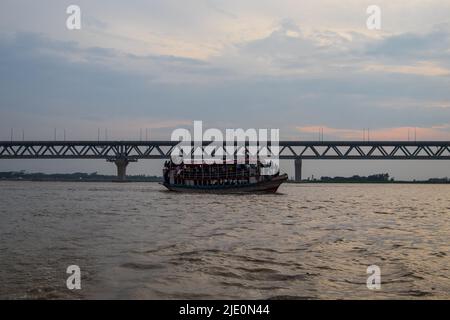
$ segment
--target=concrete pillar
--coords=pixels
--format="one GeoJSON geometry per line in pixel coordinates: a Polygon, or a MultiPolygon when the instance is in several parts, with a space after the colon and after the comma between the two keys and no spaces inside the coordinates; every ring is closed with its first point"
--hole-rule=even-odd
{"type": "Polygon", "coordinates": [[[301,182],[302,178],[302,160],[301,158],[297,158],[296,160],[295,158],[295,182],[301,182]]]}
{"type": "Polygon", "coordinates": [[[117,168],[117,172],[118,180],[121,181],[125,181],[126,179],[126,168],[129,163],[129,161],[125,159],[117,159],[113,162],[116,164],[117,168]]]}

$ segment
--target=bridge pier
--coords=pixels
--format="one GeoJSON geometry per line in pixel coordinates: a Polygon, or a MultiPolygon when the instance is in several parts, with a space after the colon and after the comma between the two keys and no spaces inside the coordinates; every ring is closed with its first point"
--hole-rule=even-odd
{"type": "Polygon", "coordinates": [[[295,182],[301,182],[302,178],[302,159],[300,158],[296,158],[294,163],[295,169],[295,182]]]}
{"type": "Polygon", "coordinates": [[[129,162],[127,159],[116,159],[114,162],[117,168],[117,176],[119,181],[125,181],[126,179],[126,169],[129,162]]]}

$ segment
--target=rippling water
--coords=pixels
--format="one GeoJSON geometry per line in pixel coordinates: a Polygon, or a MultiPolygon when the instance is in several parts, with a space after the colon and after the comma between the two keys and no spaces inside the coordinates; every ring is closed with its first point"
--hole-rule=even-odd
{"type": "Polygon", "coordinates": [[[45,182],[0,182],[0,298],[80,298],[151,299],[196,298],[200,299],[223,298],[312,298],[316,299],[353,298],[450,298],[450,185],[375,185],[353,184],[304,185],[284,184],[276,195],[203,195],[170,193],[155,183],[67,183],[45,182]],[[75,264],[81,267],[81,290],[71,291],[66,288],[66,267],[75,264]],[[373,263],[381,268],[381,290],[368,290],[366,268],[373,263]]]}

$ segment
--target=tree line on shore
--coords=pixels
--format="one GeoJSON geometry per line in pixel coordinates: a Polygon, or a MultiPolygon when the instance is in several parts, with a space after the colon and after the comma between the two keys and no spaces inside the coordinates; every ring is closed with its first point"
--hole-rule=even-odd
{"type": "MultiPolygon", "coordinates": [[[[116,175],[103,175],[96,172],[92,173],[84,173],[80,172],[70,173],[54,173],[50,174],[38,172],[36,173],[28,173],[22,170],[23,171],[18,171],[0,172],[0,180],[22,180],[45,181],[110,181],[118,179],[116,175]]],[[[157,182],[162,181],[162,177],[145,175],[128,175],[127,179],[131,181],[153,181],[157,182]]]]}
{"type": "MultiPolygon", "coordinates": [[[[14,171],[0,172],[0,180],[15,180],[48,181],[112,181],[117,179],[117,175],[108,175],[98,174],[97,172],[89,173],[76,172],[74,173],[50,173],[52,174],[38,172],[36,173],[29,173],[24,170],[19,171],[14,171]]],[[[334,176],[336,177],[323,176],[318,179],[311,177],[301,181],[303,182],[318,183],[394,183],[405,182],[428,183],[450,183],[450,179],[448,177],[438,178],[430,178],[426,180],[398,181],[396,180],[387,173],[381,173],[365,176],[354,175],[350,177],[334,176]]],[[[155,182],[160,182],[163,180],[160,176],[140,174],[142,175],[127,175],[127,180],[130,181],[155,182]]]]}
{"type": "Polygon", "coordinates": [[[397,183],[404,182],[427,183],[450,183],[450,179],[448,177],[438,178],[431,178],[424,180],[412,180],[404,181],[396,180],[387,173],[380,173],[376,174],[365,176],[354,175],[349,177],[335,176],[336,177],[323,176],[318,179],[311,177],[301,181],[304,182],[308,182],[315,183],[313,182],[326,183],[397,183]]]}

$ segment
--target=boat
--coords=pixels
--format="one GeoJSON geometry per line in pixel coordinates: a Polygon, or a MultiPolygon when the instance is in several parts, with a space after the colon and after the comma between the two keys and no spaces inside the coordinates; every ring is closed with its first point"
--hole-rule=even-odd
{"type": "Polygon", "coordinates": [[[287,174],[279,174],[279,171],[270,165],[265,165],[259,162],[257,164],[239,163],[236,161],[229,163],[212,164],[204,163],[186,163],[176,164],[171,161],[166,161],[163,170],[164,186],[171,191],[182,192],[223,193],[275,193],[281,184],[287,180],[287,174]]]}

